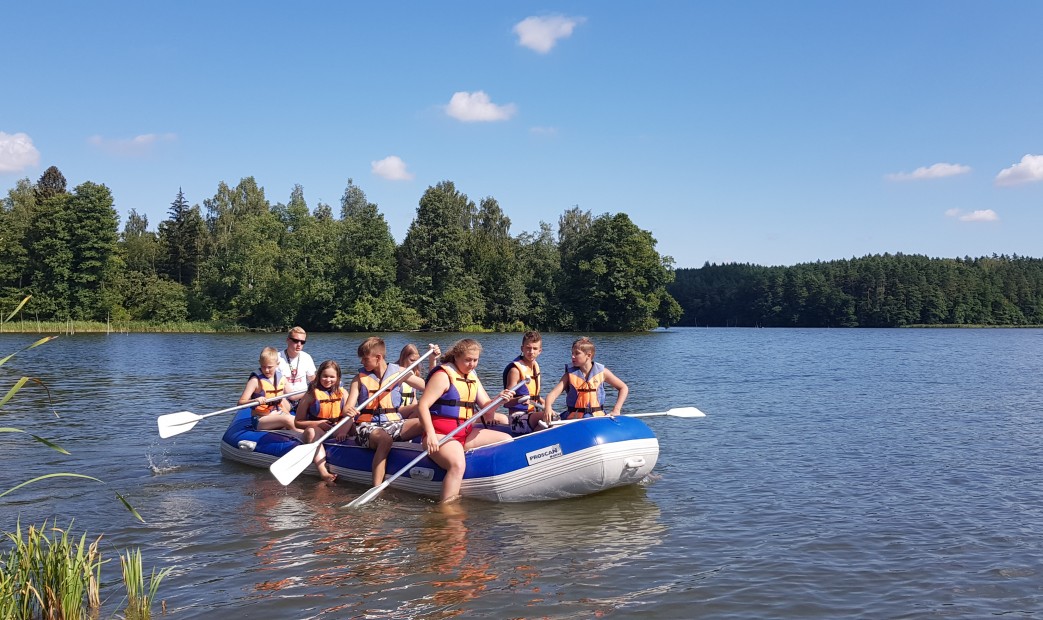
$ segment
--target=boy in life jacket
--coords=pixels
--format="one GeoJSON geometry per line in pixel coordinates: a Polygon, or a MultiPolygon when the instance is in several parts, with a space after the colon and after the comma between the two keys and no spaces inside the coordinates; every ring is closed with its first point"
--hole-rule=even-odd
{"type": "Polygon", "coordinates": [[[536,360],[542,351],[542,338],[538,331],[527,331],[523,336],[521,347],[521,354],[505,367],[503,374],[503,384],[505,388],[516,385],[524,379],[525,384],[515,392],[515,397],[504,404],[509,412],[512,430],[518,432],[529,432],[542,428],[538,422],[544,419],[545,413],[537,409],[537,405],[542,405],[542,400],[539,396],[541,387],[540,368],[536,360]]]}
{"type": "Polygon", "coordinates": [[[287,381],[278,370],[278,351],[272,347],[265,347],[260,354],[259,361],[260,368],[251,375],[238,402],[241,406],[256,400],[257,404],[251,410],[257,430],[274,430],[278,429],[297,430],[294,424],[294,419],[290,413],[290,405],[286,398],[267,404],[266,399],[284,394],[287,381]]]}
{"type": "Polygon", "coordinates": [[[404,369],[397,364],[390,364],[385,360],[386,346],[380,337],[369,337],[360,344],[357,351],[361,364],[357,374],[351,383],[346,404],[346,414],[353,416],[353,420],[339,429],[336,438],[343,441],[353,426],[356,444],[375,450],[372,466],[372,481],[374,487],[383,482],[386,469],[386,460],[394,441],[406,441],[420,435],[423,429],[419,419],[405,419],[416,409],[417,405],[402,406],[401,384],[405,383],[418,390],[424,390],[426,382],[411,372],[404,377],[395,377],[404,369]],[[385,390],[363,410],[355,409],[357,403],[366,401],[379,390],[393,382],[393,386],[385,390]]]}
{"type": "MultiPolygon", "coordinates": [[[[308,386],[308,390],[299,401],[296,409],[295,424],[303,431],[302,442],[311,443],[326,433],[347,414],[346,404],[349,392],[341,384],[341,368],[335,360],[326,360],[320,364],[315,378],[308,386]]],[[[314,462],[325,483],[335,482],[336,476],[327,469],[325,449],[321,446],[316,452],[314,462]]]]}
{"type": "Polygon", "coordinates": [[[566,409],[561,415],[561,419],[577,419],[587,417],[605,416],[605,391],[604,387],[606,383],[617,390],[617,397],[609,415],[615,416],[619,415],[629,392],[628,386],[606,367],[602,364],[594,362],[595,346],[589,338],[583,337],[573,342],[571,352],[571,365],[566,365],[564,374],[558,383],[547,396],[545,413],[549,416],[553,416],[552,406],[554,402],[563,391],[566,395],[566,409]]]}

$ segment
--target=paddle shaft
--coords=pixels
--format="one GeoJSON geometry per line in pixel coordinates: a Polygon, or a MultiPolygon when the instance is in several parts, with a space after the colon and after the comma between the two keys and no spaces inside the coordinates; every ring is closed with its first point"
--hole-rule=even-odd
{"type": "MultiPolygon", "coordinates": [[[[202,419],[213,416],[252,407],[257,405],[257,401],[254,400],[248,403],[201,415],[196,415],[196,417],[185,421],[171,423],[167,426],[179,426],[197,422],[202,419]]],[[[272,403],[287,397],[305,394],[307,390],[303,390],[295,392],[271,397],[265,399],[265,403],[272,403]]],[[[192,413],[190,412],[182,412],[185,413],[192,413]]]]}
{"type": "MultiPolygon", "coordinates": [[[[200,419],[220,414],[252,407],[257,405],[257,401],[256,399],[250,402],[230,408],[200,416],[200,419]]],[[[294,392],[288,393],[271,397],[265,399],[265,403],[272,403],[293,396],[306,394],[307,390],[301,390],[294,392]]]]}
{"type": "MultiPolygon", "coordinates": [[[[430,453],[430,449],[423,452],[394,474],[386,479],[379,485],[371,489],[348,504],[347,507],[356,507],[366,504],[394,481],[412,468],[430,453]]],[[[498,407],[505,399],[499,396],[488,404],[473,416],[458,426],[438,441],[437,445],[440,447],[449,441],[456,435],[473,424],[487,413],[498,407]]],[[[508,389],[513,392],[528,382],[524,380],[508,389]]]]}
{"type": "MultiPolygon", "coordinates": [[[[624,417],[640,418],[662,416],[688,418],[705,417],[705,413],[694,407],[681,407],[662,412],[654,412],[630,414],[619,414],[624,417]]],[[[551,425],[559,425],[593,418],[576,418],[552,421],[551,425]]],[[[596,416],[599,417],[615,417],[613,416],[596,416]]]]}
{"type": "MultiPolygon", "coordinates": [[[[364,409],[382,395],[386,391],[393,388],[426,358],[432,354],[435,350],[431,349],[414,362],[394,376],[393,379],[378,389],[361,404],[356,409],[364,409]]],[[[354,419],[350,416],[346,416],[318,439],[313,442],[320,445],[330,437],[333,436],[338,428],[350,420],[354,419]]]]}
{"type": "MultiPolygon", "coordinates": [[[[323,435],[313,442],[296,446],[273,463],[269,469],[281,484],[287,485],[295,479],[308,465],[314,458],[324,441],[335,434],[342,425],[354,419],[350,416],[346,416],[332,427],[323,435]]],[[[363,409],[378,398],[384,392],[394,387],[425,359],[435,352],[433,348],[407,367],[398,373],[388,382],[375,391],[373,395],[357,407],[363,409]]]]}

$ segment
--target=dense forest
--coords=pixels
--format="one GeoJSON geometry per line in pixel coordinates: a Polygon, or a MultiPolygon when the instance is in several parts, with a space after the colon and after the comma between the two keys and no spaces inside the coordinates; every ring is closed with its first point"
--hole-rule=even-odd
{"type": "Polygon", "coordinates": [[[680,325],[701,326],[899,327],[909,325],[1043,325],[1043,259],[997,255],[982,258],[940,259],[917,255],[885,254],[833,261],[809,263],[786,267],[765,267],[747,264],[709,264],[697,269],[678,269],[669,290],[685,309],[680,325]]]}
{"type": "Polygon", "coordinates": [[[251,176],[232,187],[220,182],[215,195],[192,207],[179,190],[166,218],[152,231],[147,218],[131,209],[121,233],[111,191],[104,185],[85,181],[69,191],[64,175],[52,165],[36,183],[23,178],[0,203],[0,309],[13,309],[24,296],[33,295],[22,315],[36,320],[175,323],[189,321],[209,321],[255,328],[282,328],[298,324],[310,329],[344,331],[518,329],[601,331],[636,331],[677,323],[682,309],[665,289],[673,278],[672,260],[657,253],[655,239],[623,214],[593,215],[576,207],[561,214],[556,232],[545,222],[538,232],[511,235],[511,222],[492,196],[475,203],[448,181],[426,188],[403,242],[397,245],[379,208],[349,179],[337,214],[325,203],[309,208],[300,185],[293,188],[287,203],[272,204],[251,176]]]}

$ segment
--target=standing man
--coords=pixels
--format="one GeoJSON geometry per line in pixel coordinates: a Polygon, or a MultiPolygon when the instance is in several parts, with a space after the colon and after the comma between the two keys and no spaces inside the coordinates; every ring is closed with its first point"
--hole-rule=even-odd
{"type": "MultiPolygon", "coordinates": [[[[294,326],[289,332],[287,339],[287,348],[279,353],[278,370],[287,381],[285,391],[287,393],[304,391],[314,379],[317,371],[312,357],[307,353],[303,351],[307,336],[305,330],[298,326],[294,326]]],[[[304,394],[288,397],[291,405],[291,411],[295,411],[297,405],[304,394]]]]}

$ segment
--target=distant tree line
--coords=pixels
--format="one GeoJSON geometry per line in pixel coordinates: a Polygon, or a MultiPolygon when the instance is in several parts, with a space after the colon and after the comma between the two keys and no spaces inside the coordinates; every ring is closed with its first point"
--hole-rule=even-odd
{"type": "Polygon", "coordinates": [[[1043,259],[1001,255],[980,258],[946,259],[898,253],[780,267],[766,267],[748,264],[709,264],[697,269],[678,269],[668,290],[685,309],[680,325],[718,326],[809,327],[896,327],[910,325],[1043,325],[1043,259]]]}
{"type": "Polygon", "coordinates": [[[402,245],[397,245],[381,211],[349,180],[337,214],[325,203],[310,209],[300,186],[293,188],[287,203],[272,204],[251,176],[232,187],[220,182],[215,195],[192,207],[179,190],[164,221],[151,231],[147,217],[131,210],[121,233],[109,188],[87,181],[68,191],[63,173],[51,166],[36,183],[21,179],[0,204],[0,307],[13,308],[27,293],[34,296],[22,314],[42,320],[68,320],[176,322],[191,320],[230,322],[249,327],[276,328],[299,324],[311,329],[357,331],[396,330],[525,329],[596,331],[635,331],[676,323],[682,311],[665,287],[673,280],[672,259],[659,255],[653,235],[637,227],[626,214],[593,215],[576,207],[561,214],[556,235],[546,222],[534,233],[510,234],[511,222],[492,196],[475,203],[448,181],[426,188],[402,245]]]}

